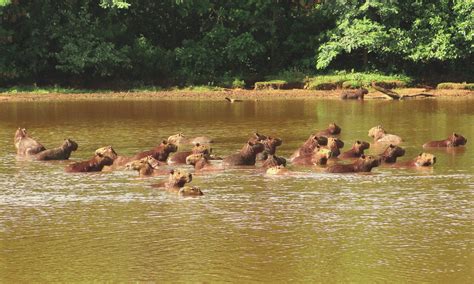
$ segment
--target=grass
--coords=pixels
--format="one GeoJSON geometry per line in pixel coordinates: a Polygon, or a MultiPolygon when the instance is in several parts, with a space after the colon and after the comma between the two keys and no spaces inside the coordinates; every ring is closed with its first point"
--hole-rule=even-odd
{"type": "Polygon", "coordinates": [[[445,82],[437,85],[437,89],[446,89],[469,90],[474,90],[474,83],[459,83],[445,82]]]}
{"type": "MultiPolygon", "coordinates": [[[[25,86],[13,86],[15,87],[4,88],[0,88],[0,94],[7,95],[13,95],[18,93],[22,93],[39,94],[37,95],[54,93],[69,94],[97,93],[105,93],[120,92],[118,91],[103,89],[83,89],[67,88],[55,86],[49,87],[25,86]]],[[[121,90],[124,92],[148,92],[171,91],[199,92],[220,91],[224,89],[220,87],[203,85],[201,86],[190,86],[182,88],[177,87],[166,89],[161,87],[151,86],[145,86],[137,88],[133,88],[128,90],[121,90]]]]}
{"type": "Polygon", "coordinates": [[[307,79],[306,86],[307,89],[324,90],[342,88],[352,88],[369,87],[373,81],[378,85],[387,88],[403,88],[408,86],[412,83],[412,79],[410,77],[403,75],[385,75],[377,73],[362,73],[358,72],[354,73],[343,73],[317,76],[307,79]]]}

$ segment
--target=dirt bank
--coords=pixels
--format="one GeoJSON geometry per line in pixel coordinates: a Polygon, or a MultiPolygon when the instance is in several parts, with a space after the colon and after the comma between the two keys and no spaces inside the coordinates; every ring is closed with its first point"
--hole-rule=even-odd
{"type": "MultiPolygon", "coordinates": [[[[199,92],[195,91],[179,91],[181,90],[150,92],[119,92],[97,93],[76,93],[72,94],[60,93],[0,93],[0,102],[39,101],[52,101],[97,100],[198,100],[222,100],[226,97],[245,100],[263,100],[286,99],[339,99],[343,90],[320,91],[296,89],[294,90],[236,90],[214,91],[199,92]]],[[[432,94],[436,98],[461,98],[474,97],[474,91],[464,90],[429,90],[409,88],[396,90],[401,95],[425,93],[432,94]]],[[[386,99],[380,92],[372,91],[365,97],[367,100],[376,99],[386,99]]]]}

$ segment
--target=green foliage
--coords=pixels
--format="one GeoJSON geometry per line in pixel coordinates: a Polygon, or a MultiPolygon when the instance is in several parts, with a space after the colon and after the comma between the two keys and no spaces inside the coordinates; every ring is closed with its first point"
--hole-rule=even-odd
{"type": "Polygon", "coordinates": [[[246,81],[242,80],[236,78],[232,83],[232,87],[235,88],[245,88],[245,82],[246,81]]]}
{"type": "Polygon", "coordinates": [[[306,87],[309,89],[324,90],[340,88],[350,88],[369,87],[373,81],[374,82],[379,85],[390,88],[401,87],[405,87],[410,85],[412,81],[410,77],[403,75],[385,75],[377,73],[348,73],[342,72],[337,74],[314,76],[316,77],[309,78],[306,87]]]}
{"type": "Polygon", "coordinates": [[[440,83],[437,85],[437,89],[453,89],[464,90],[462,89],[469,90],[474,90],[474,83],[461,83],[443,82],[445,83],[440,83]]]}

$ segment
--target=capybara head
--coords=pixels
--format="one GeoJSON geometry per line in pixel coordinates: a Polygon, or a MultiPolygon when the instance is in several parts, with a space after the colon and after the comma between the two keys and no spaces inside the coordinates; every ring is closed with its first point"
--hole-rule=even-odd
{"type": "Polygon", "coordinates": [[[306,142],[308,143],[308,142],[312,144],[324,146],[327,145],[328,141],[328,138],[324,136],[319,136],[314,134],[310,136],[306,142]]]}
{"type": "Polygon", "coordinates": [[[353,149],[358,150],[356,151],[362,152],[370,148],[370,144],[368,142],[357,140],[353,145],[353,149]]]}
{"type": "Polygon", "coordinates": [[[172,153],[177,151],[177,147],[176,144],[168,142],[167,140],[163,140],[161,144],[159,145],[163,147],[163,151],[167,153],[172,153]]]}
{"type": "Polygon", "coordinates": [[[262,153],[265,147],[262,143],[258,142],[256,142],[248,141],[247,145],[246,150],[254,154],[262,153]]]}
{"type": "Polygon", "coordinates": [[[175,145],[180,145],[185,138],[185,136],[181,133],[177,133],[179,134],[172,135],[168,137],[167,142],[171,143],[175,145]]]}
{"type": "Polygon", "coordinates": [[[266,173],[270,175],[274,175],[283,174],[289,171],[288,170],[284,165],[276,165],[278,166],[274,166],[267,169],[266,173]]]}
{"type": "Polygon", "coordinates": [[[181,169],[175,169],[170,171],[168,182],[168,186],[181,188],[182,187],[187,183],[191,182],[192,180],[192,174],[185,170],[181,169]]]}
{"type": "Polygon", "coordinates": [[[329,149],[335,149],[335,148],[339,149],[344,147],[344,142],[338,138],[333,137],[329,137],[328,139],[327,146],[329,149]]]}
{"type": "Polygon", "coordinates": [[[369,93],[368,89],[364,88],[361,88],[360,90],[361,94],[365,94],[364,95],[369,93]]]}
{"type": "Polygon", "coordinates": [[[415,164],[418,166],[424,167],[433,166],[436,162],[436,158],[433,154],[427,153],[420,153],[415,159],[415,164]]]}
{"type": "Polygon", "coordinates": [[[208,146],[204,145],[200,145],[198,142],[192,149],[192,153],[194,154],[198,154],[201,153],[205,155],[208,159],[211,153],[211,149],[208,146]]]}
{"type": "Polygon", "coordinates": [[[369,130],[368,135],[370,137],[377,139],[381,137],[386,134],[386,132],[384,128],[380,125],[373,127],[369,130]]]}
{"type": "Polygon", "coordinates": [[[465,145],[467,143],[467,139],[461,135],[459,134],[454,133],[447,139],[449,139],[454,147],[459,146],[465,145]]]}
{"type": "Polygon", "coordinates": [[[107,158],[113,161],[114,160],[116,159],[118,155],[117,154],[114,149],[110,146],[107,146],[100,148],[95,151],[95,155],[99,157],[106,158],[107,158]]]}
{"type": "Polygon", "coordinates": [[[379,158],[377,158],[371,155],[361,155],[361,157],[357,160],[355,164],[356,166],[356,171],[365,172],[370,172],[373,167],[376,167],[380,165],[381,161],[381,159],[379,158]]]}
{"type": "Polygon", "coordinates": [[[402,148],[398,146],[391,144],[387,147],[387,148],[381,155],[382,160],[387,163],[395,163],[397,158],[405,155],[405,150],[402,148]]]}
{"type": "Polygon", "coordinates": [[[14,138],[16,142],[19,139],[23,138],[27,136],[27,132],[25,128],[18,128],[15,133],[15,138],[14,138]]]}
{"type": "Polygon", "coordinates": [[[179,189],[178,194],[182,196],[200,196],[204,195],[202,191],[197,187],[193,186],[186,186],[179,189]]]}
{"type": "Polygon", "coordinates": [[[127,163],[126,166],[127,169],[135,170],[139,170],[143,168],[148,167],[155,169],[158,169],[159,167],[159,161],[154,158],[152,158],[154,157],[150,155],[138,160],[137,160],[127,163]]]}
{"type": "Polygon", "coordinates": [[[201,160],[207,160],[207,156],[203,153],[199,153],[195,154],[192,154],[186,157],[186,164],[190,165],[194,165],[201,160]]]}
{"type": "Polygon", "coordinates": [[[328,130],[330,134],[335,135],[336,135],[340,134],[341,130],[341,128],[333,122],[334,123],[330,123],[327,129],[328,130]]]}
{"type": "Polygon", "coordinates": [[[312,160],[313,164],[320,165],[326,165],[328,160],[329,159],[330,159],[332,155],[332,151],[328,149],[321,148],[318,146],[313,155],[312,160]]]}
{"type": "Polygon", "coordinates": [[[74,141],[70,139],[65,139],[62,145],[63,150],[64,149],[68,149],[72,151],[76,151],[78,148],[78,144],[74,141]]]}
{"type": "Polygon", "coordinates": [[[257,142],[261,142],[267,139],[268,138],[264,135],[258,134],[260,133],[255,132],[251,138],[250,137],[248,141],[255,142],[253,143],[257,142]]]}
{"type": "Polygon", "coordinates": [[[282,145],[282,140],[278,138],[269,137],[263,141],[261,142],[263,143],[265,147],[265,151],[266,151],[270,154],[274,154],[276,150],[276,146],[277,147],[282,145]]]}

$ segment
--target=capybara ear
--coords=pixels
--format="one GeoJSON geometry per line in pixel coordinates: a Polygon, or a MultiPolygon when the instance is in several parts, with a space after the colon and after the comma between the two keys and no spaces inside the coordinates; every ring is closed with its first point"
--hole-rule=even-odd
{"type": "Polygon", "coordinates": [[[356,139],[356,144],[361,144],[361,141],[357,140],[356,139]]]}
{"type": "Polygon", "coordinates": [[[418,154],[420,155],[417,156],[422,156],[423,153],[422,152],[418,154]]]}
{"type": "Polygon", "coordinates": [[[363,153],[360,157],[361,159],[365,159],[366,157],[363,153]]]}
{"type": "Polygon", "coordinates": [[[174,169],[171,169],[169,172],[169,174],[172,174],[170,175],[174,174],[174,169]]]}
{"type": "Polygon", "coordinates": [[[168,141],[166,140],[162,140],[162,144],[166,145],[167,143],[168,145],[168,141]]]}
{"type": "Polygon", "coordinates": [[[457,135],[454,131],[453,134],[453,136],[456,137],[458,137],[458,133],[457,135]]]}
{"type": "Polygon", "coordinates": [[[246,142],[249,143],[247,144],[251,146],[255,144],[251,141],[246,142]]]}
{"type": "Polygon", "coordinates": [[[195,146],[198,147],[200,146],[200,143],[196,143],[195,146]]]}
{"type": "Polygon", "coordinates": [[[390,144],[389,146],[390,148],[394,148],[396,147],[392,144],[390,144]]]}

